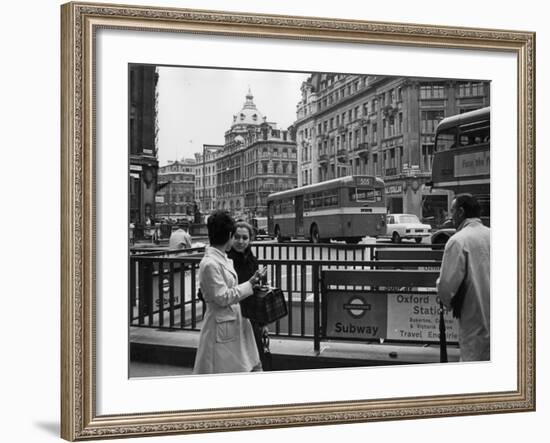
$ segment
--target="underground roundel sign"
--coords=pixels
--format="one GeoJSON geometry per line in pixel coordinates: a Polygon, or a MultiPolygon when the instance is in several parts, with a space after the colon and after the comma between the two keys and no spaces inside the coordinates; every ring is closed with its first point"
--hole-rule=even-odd
{"type": "Polygon", "coordinates": [[[387,330],[387,296],[383,293],[365,293],[357,291],[328,290],[327,293],[327,337],[339,337],[373,339],[382,338],[386,338],[387,330]]]}
{"type": "Polygon", "coordinates": [[[362,317],[369,311],[372,309],[372,305],[366,301],[364,297],[360,295],[352,295],[347,303],[344,304],[344,309],[347,310],[352,317],[358,319],[362,317]]]}

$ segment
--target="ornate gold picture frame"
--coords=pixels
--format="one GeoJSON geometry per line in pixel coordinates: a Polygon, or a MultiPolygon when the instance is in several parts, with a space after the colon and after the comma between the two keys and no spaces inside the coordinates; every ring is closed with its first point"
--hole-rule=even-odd
{"type": "Polygon", "coordinates": [[[299,17],[82,3],[74,2],[61,7],[62,23],[62,129],[62,227],[62,306],[61,435],[69,441],[99,438],[204,432],[419,418],[527,411],[535,410],[535,36],[532,32],[466,28],[299,17]],[[406,397],[358,399],[343,398],[339,400],[269,405],[261,404],[248,406],[138,412],[130,410],[115,414],[98,414],[96,355],[97,344],[96,287],[96,253],[102,246],[96,237],[96,186],[98,178],[96,166],[96,34],[101,28],[123,32],[139,32],[256,38],[289,41],[310,41],[334,44],[383,45],[398,47],[471,50],[513,54],[517,59],[517,243],[517,302],[517,388],[512,390],[406,397]]]}

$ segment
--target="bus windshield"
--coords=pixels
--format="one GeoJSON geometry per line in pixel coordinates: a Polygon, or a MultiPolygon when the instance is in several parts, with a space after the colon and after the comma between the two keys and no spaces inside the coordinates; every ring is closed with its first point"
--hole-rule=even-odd
{"type": "Polygon", "coordinates": [[[436,152],[442,152],[459,147],[473,146],[490,143],[490,127],[489,120],[482,120],[484,121],[475,122],[461,125],[457,127],[452,127],[441,130],[437,133],[435,146],[436,152]]]}
{"type": "Polygon", "coordinates": [[[441,132],[437,135],[436,142],[436,152],[449,151],[452,147],[456,146],[456,130],[452,130],[454,131],[441,132]]]}

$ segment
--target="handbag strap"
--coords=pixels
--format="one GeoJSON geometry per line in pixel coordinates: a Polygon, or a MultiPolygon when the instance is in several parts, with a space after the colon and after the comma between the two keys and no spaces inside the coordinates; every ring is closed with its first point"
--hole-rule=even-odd
{"type": "Polygon", "coordinates": [[[270,343],[269,332],[267,328],[263,328],[262,337],[262,344],[264,352],[265,353],[269,353],[270,351],[270,343]]]}

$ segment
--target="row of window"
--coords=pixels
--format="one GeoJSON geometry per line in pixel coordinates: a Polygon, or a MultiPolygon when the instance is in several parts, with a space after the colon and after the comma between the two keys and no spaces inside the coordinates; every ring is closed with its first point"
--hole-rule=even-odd
{"type": "Polygon", "coordinates": [[[338,189],[334,189],[310,194],[304,196],[304,210],[337,207],[339,204],[339,200],[338,189]]]}
{"type": "MultiPolygon", "coordinates": [[[[466,97],[481,96],[485,95],[485,88],[483,82],[462,82],[457,84],[457,97],[466,97]]],[[[420,99],[435,99],[446,98],[446,89],[445,85],[432,84],[428,85],[420,85],[420,99]]]]}
{"type": "MultiPolygon", "coordinates": [[[[189,194],[183,195],[175,195],[165,194],[164,196],[163,194],[164,201],[165,203],[169,203],[171,202],[175,203],[182,202],[192,202],[193,200],[193,195],[189,194]]],[[[162,193],[157,195],[162,196],[162,193]]]]}
{"type": "MultiPolygon", "coordinates": [[[[398,87],[385,92],[380,95],[380,102],[378,98],[367,101],[361,106],[356,106],[352,109],[347,110],[317,125],[317,133],[321,134],[357,119],[361,116],[366,117],[370,113],[378,113],[379,105],[383,107],[389,105],[402,101],[402,88],[398,87]]],[[[481,96],[485,94],[484,85],[481,81],[476,83],[469,82],[458,84],[458,97],[481,96]]],[[[446,97],[446,88],[444,85],[432,84],[420,86],[420,99],[437,99],[446,97]]],[[[306,138],[313,135],[313,131],[305,128],[302,135],[306,138]]]]}
{"type": "MultiPolygon", "coordinates": [[[[340,200],[339,189],[334,189],[330,190],[320,191],[304,195],[304,210],[312,210],[328,208],[337,208],[340,204],[340,200]]],[[[368,202],[372,203],[382,201],[383,193],[381,189],[364,189],[348,188],[348,201],[363,203],[368,202]]],[[[274,214],[280,214],[295,213],[295,202],[294,197],[280,200],[273,202],[273,208],[274,214]]]]}
{"type": "MultiPolygon", "coordinates": [[[[380,176],[395,175],[401,173],[403,169],[403,146],[390,148],[383,152],[383,161],[379,163],[379,153],[370,154],[366,157],[351,159],[347,165],[337,165],[335,170],[335,165],[331,163],[327,166],[319,166],[317,172],[318,172],[317,181],[323,181],[334,178],[349,175],[354,172],[357,175],[376,175],[380,176]]],[[[421,170],[425,172],[430,172],[434,153],[434,143],[423,143],[421,147],[421,157],[420,162],[421,170]]],[[[301,170],[302,178],[302,185],[313,183],[313,172],[311,168],[307,168],[301,170]]]]}
{"type": "MultiPolygon", "coordinates": [[[[318,143],[318,152],[332,153],[341,149],[354,150],[361,142],[361,133],[362,135],[362,142],[369,142],[373,143],[377,142],[377,124],[373,122],[370,133],[371,137],[369,137],[369,125],[363,126],[362,131],[356,129],[327,140],[318,143]]],[[[445,116],[445,112],[442,108],[438,110],[425,110],[421,111],[421,133],[435,133],[436,128],[439,123],[445,116]]],[[[382,119],[383,129],[383,138],[387,138],[403,134],[403,127],[404,121],[402,112],[399,112],[397,115],[382,119]]],[[[311,160],[311,147],[305,144],[301,152],[301,161],[306,162],[311,160]]]]}

